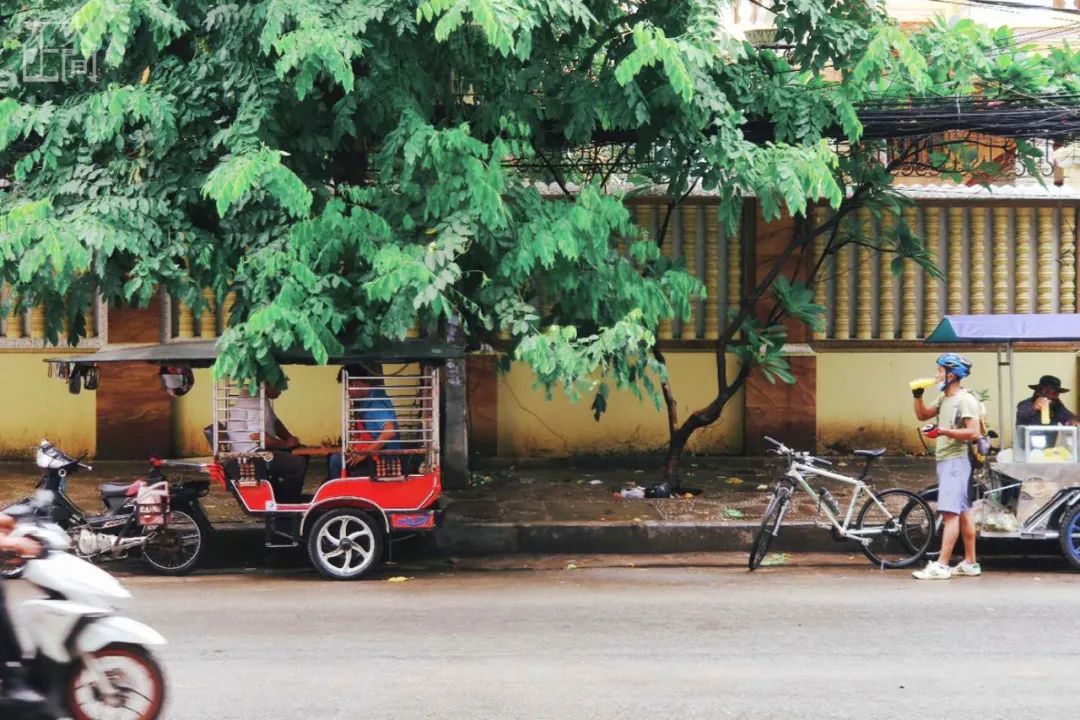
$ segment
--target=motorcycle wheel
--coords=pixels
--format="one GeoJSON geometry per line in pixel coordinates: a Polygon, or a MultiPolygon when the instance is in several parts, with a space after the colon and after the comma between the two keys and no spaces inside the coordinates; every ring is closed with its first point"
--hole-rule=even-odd
{"type": "Polygon", "coordinates": [[[92,674],[81,660],[75,661],[67,681],[64,696],[68,712],[73,720],[101,720],[121,716],[128,720],[158,720],[164,707],[166,690],[162,670],[150,652],[140,645],[112,644],[92,654],[104,673],[119,691],[115,697],[104,697],[92,681],[92,674]]]}
{"type": "Polygon", "coordinates": [[[185,575],[194,569],[205,549],[208,534],[206,528],[186,511],[173,511],[168,526],[164,528],[146,528],[144,532],[149,536],[142,548],[142,557],[144,564],[157,573],[174,576],[185,575]]]}

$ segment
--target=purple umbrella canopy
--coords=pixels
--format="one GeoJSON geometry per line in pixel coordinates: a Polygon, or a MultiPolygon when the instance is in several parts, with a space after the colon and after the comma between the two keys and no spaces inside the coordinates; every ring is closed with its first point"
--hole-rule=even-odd
{"type": "Polygon", "coordinates": [[[1080,343],[1080,314],[997,314],[993,315],[947,315],[926,339],[928,343],[970,342],[1049,341],[1080,343]]]}

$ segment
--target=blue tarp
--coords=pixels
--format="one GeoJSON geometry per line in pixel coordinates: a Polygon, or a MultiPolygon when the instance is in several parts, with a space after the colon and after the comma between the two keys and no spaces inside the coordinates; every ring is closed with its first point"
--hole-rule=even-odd
{"type": "Polygon", "coordinates": [[[1033,341],[1080,342],[1080,314],[1001,314],[997,315],[947,315],[926,339],[928,343],[1033,341]]]}

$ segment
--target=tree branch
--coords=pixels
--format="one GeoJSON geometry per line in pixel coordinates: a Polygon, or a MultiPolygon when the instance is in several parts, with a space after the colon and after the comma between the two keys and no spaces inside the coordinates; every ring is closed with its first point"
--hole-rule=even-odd
{"type": "Polygon", "coordinates": [[[636,11],[628,15],[620,15],[607,27],[601,33],[585,53],[577,68],[578,73],[585,73],[589,71],[596,55],[604,45],[614,39],[619,32],[620,26],[634,21],[646,15],[649,8],[648,3],[643,3],[636,11]]]}
{"type": "Polygon", "coordinates": [[[540,159],[549,172],[556,183],[563,192],[567,198],[573,201],[575,199],[557,170],[544,154],[537,150],[536,154],[540,159]]]}
{"type": "Polygon", "coordinates": [[[663,243],[670,220],[676,207],[680,206],[693,191],[700,179],[695,179],[690,185],[686,192],[681,195],[678,199],[668,203],[666,214],[656,240],[658,247],[662,247],[663,243]]]}
{"type": "Polygon", "coordinates": [[[606,186],[611,176],[618,168],[619,164],[628,152],[631,146],[626,144],[609,167],[608,171],[602,176],[601,185],[601,189],[606,189],[606,186]]]}
{"type": "MultiPolygon", "coordinates": [[[[661,382],[661,387],[667,411],[668,419],[669,439],[673,436],[678,426],[678,415],[676,402],[670,387],[669,379],[665,377],[661,382]]],[[[666,360],[662,352],[657,345],[654,344],[652,350],[655,359],[667,368],[666,360]]]]}

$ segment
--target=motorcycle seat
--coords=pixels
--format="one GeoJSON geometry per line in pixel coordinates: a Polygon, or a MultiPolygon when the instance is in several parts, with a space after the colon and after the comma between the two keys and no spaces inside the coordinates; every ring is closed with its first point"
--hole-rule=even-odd
{"type": "Polygon", "coordinates": [[[886,448],[875,448],[873,449],[859,449],[852,451],[855,456],[863,457],[873,459],[880,457],[886,453],[886,448]]]}
{"type": "Polygon", "coordinates": [[[102,498],[123,497],[134,494],[135,490],[135,486],[139,485],[141,481],[136,481],[129,483],[104,483],[99,487],[102,498]]]}

